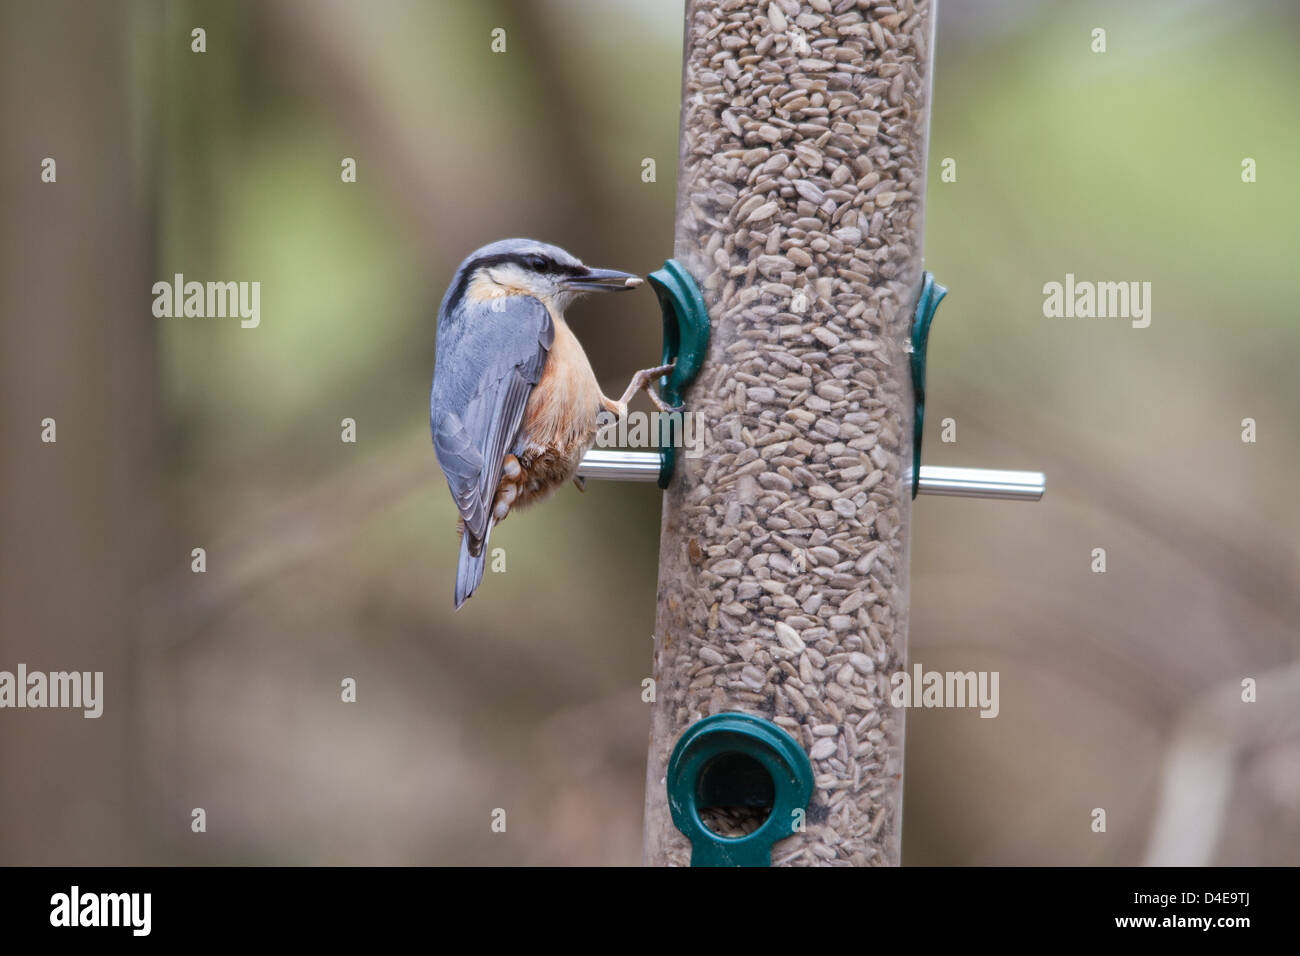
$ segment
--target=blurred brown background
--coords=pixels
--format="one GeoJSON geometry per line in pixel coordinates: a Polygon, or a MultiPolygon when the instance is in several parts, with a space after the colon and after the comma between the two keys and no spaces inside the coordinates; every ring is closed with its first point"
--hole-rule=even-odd
{"type": "MultiPolygon", "coordinates": [[[[451,613],[455,513],[429,444],[427,414],[437,304],[459,259],[488,240],[523,234],[558,243],[593,264],[649,272],[671,253],[681,46],[680,2],[77,3],[4,0],[0,21],[2,394],[0,668],[105,670],[105,717],[62,711],[0,711],[0,863],[638,863],[648,715],[639,690],[650,664],[660,497],[652,486],[590,483],[508,522],[495,538],[508,560],[461,613],[451,613]],[[150,286],[179,272],[194,280],[261,281],[261,327],[245,331],[236,320],[154,319],[150,286]],[[57,418],[58,444],[39,442],[44,417],[57,418]],[[207,549],[207,573],[190,573],[191,548],[207,549]],[[358,703],[340,703],[342,678],[356,678],[358,703]],[[342,418],[357,420],[357,444],[339,442],[342,418]],[[358,183],[340,182],[342,158],[357,159],[358,183]],[[39,182],[45,156],[57,159],[58,183],[39,182]],[[207,833],[190,832],[191,808],[207,810],[207,833]],[[490,52],[492,28],[506,29],[507,53],[490,52]],[[207,53],[190,52],[193,27],[206,29],[207,53]],[[508,810],[506,834],[488,828],[495,807],[508,810]],[[656,159],[658,182],[641,182],[644,157],[656,159]]],[[[941,5],[932,130],[926,264],[950,290],[931,341],[926,463],[1045,470],[1050,491],[1039,505],[925,498],[914,508],[911,657],[928,668],[1001,671],[1001,716],[911,711],[907,728],[905,863],[1294,863],[1300,860],[1300,430],[1300,328],[1295,313],[1300,18],[1283,2],[999,2],[941,5]],[[1083,279],[1153,283],[1153,323],[1042,317],[1042,286],[1070,272],[1083,279]],[[1238,702],[1243,677],[1259,680],[1259,703],[1238,702]],[[1092,28],[1107,29],[1108,53],[1089,51],[1092,28]],[[1258,444],[1241,443],[1242,418],[1258,421],[1258,444]],[[1241,183],[1242,158],[1258,160],[1258,183],[1241,183]],[[957,159],[957,182],[939,181],[941,158],[957,159]],[[1090,832],[1092,808],[1106,808],[1108,833],[1090,832]],[[1089,571],[1094,547],[1107,549],[1107,574],[1089,571]],[[938,441],[944,417],[957,420],[957,443],[938,441]]],[[[659,317],[652,295],[578,305],[573,321],[608,392],[659,355],[659,317]]]]}

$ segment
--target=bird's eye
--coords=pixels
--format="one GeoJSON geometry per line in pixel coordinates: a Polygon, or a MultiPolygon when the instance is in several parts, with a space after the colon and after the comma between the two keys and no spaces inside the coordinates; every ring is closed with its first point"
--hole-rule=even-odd
{"type": "Polygon", "coordinates": [[[538,255],[529,255],[527,259],[528,264],[531,269],[538,272],[543,272],[547,271],[548,263],[544,256],[538,255]]]}

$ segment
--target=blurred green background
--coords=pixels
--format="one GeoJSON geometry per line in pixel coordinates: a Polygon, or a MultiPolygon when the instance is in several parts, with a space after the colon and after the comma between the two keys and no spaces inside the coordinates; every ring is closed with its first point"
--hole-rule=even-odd
{"type": "MultiPolygon", "coordinates": [[[[493,539],[508,560],[461,613],[452,613],[455,513],[428,440],[436,307],[459,260],[483,243],[516,234],[558,243],[592,264],[647,273],[672,252],[683,5],[679,2],[124,2],[97,4],[4,0],[0,31],[3,68],[3,574],[0,578],[0,667],[104,669],[108,696],[101,721],[60,712],[0,714],[0,862],[633,864],[639,861],[648,715],[639,693],[651,661],[660,496],[652,486],[592,483],[508,521],[493,539]],[[261,281],[261,324],[152,318],[150,285],[179,272],[194,280],[261,281]],[[58,445],[39,444],[39,421],[57,417],[58,445]],[[58,159],[58,184],[38,182],[44,156],[58,159]],[[339,702],[342,678],[356,678],[358,703],[339,702]],[[207,810],[208,833],[190,832],[191,808],[207,810]],[[207,573],[190,573],[193,547],[207,549],[207,573]],[[342,418],[356,419],[357,444],[340,442],[342,418]],[[342,158],[356,159],[358,182],[340,182],[342,158]],[[206,29],[207,53],[190,52],[193,27],[206,29]],[[492,28],[506,29],[507,52],[490,52],[492,28]],[[506,834],[488,828],[496,807],[508,811],[506,834]],[[656,160],[657,182],[642,182],[642,159],[656,160]]],[[[949,710],[908,714],[903,857],[908,864],[1300,862],[1300,429],[1300,327],[1293,307],[1300,142],[1300,14],[1286,3],[1000,1],[940,5],[926,229],[926,265],[950,290],[931,340],[926,463],[1045,470],[1050,491],[1038,505],[922,497],[913,510],[911,658],[928,668],[1001,671],[1001,716],[949,710]],[[1153,283],[1151,328],[1116,319],[1044,319],[1042,285],[1065,277],[1153,283]],[[1259,702],[1238,703],[1244,677],[1259,681],[1259,702]],[[1258,161],[1258,183],[1241,182],[1242,158],[1258,161]],[[1107,549],[1107,574],[1089,571],[1095,547],[1107,549]],[[1244,417],[1258,421],[1258,443],[1240,441],[1244,417]],[[1107,53],[1090,51],[1093,28],[1107,30],[1107,53]],[[957,442],[939,441],[942,419],[956,420],[957,442]],[[940,181],[942,158],[956,159],[957,181],[940,181]],[[1107,810],[1107,833],[1089,829],[1096,807],[1107,810]]],[[[659,310],[645,293],[577,305],[572,321],[607,393],[659,356],[659,310]]]]}

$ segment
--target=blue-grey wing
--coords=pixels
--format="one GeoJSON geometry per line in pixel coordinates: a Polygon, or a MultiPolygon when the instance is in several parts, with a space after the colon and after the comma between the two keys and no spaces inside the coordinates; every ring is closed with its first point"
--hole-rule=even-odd
{"type": "Polygon", "coordinates": [[[529,395],[540,379],[555,332],[549,312],[536,297],[513,296],[486,302],[462,301],[454,315],[444,317],[440,325],[431,402],[431,430],[436,453],[476,554],[478,542],[486,537],[504,458],[519,432],[529,395]]]}

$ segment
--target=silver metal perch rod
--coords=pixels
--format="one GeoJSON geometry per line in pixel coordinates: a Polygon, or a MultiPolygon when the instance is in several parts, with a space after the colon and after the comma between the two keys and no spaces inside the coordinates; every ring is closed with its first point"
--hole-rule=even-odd
{"type": "Polygon", "coordinates": [[[918,494],[1034,501],[1041,499],[1045,491],[1045,473],[1035,472],[932,466],[920,467],[918,494]]]}
{"type": "MultiPolygon", "coordinates": [[[[1045,475],[1041,472],[1014,471],[934,466],[921,466],[918,489],[920,494],[1033,501],[1040,500],[1045,491],[1045,475]]],[[[578,476],[592,479],[655,482],[660,475],[660,458],[658,453],[623,450],[592,450],[587,453],[578,469],[578,476]]]]}

